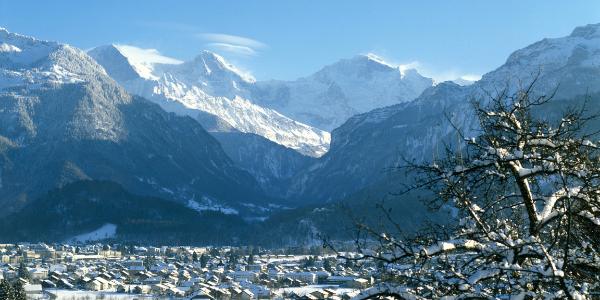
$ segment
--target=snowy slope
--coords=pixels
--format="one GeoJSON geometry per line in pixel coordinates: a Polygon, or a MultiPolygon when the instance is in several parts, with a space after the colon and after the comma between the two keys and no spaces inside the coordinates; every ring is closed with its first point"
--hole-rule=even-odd
{"type": "Polygon", "coordinates": [[[0,28],[0,89],[5,88],[24,86],[35,88],[42,85],[83,82],[87,76],[93,76],[95,72],[105,73],[86,55],[81,53],[71,46],[54,42],[38,40],[33,38],[8,32],[5,28],[0,28]],[[77,60],[64,60],[65,56],[77,57],[77,60]]]}
{"type": "MultiPolygon", "coordinates": [[[[291,119],[274,110],[256,105],[244,97],[246,87],[254,83],[254,79],[240,71],[216,54],[204,51],[192,61],[182,62],[162,56],[155,52],[128,46],[110,45],[95,48],[89,52],[106,70],[109,74],[130,92],[143,96],[161,105],[165,110],[198,118],[201,122],[206,113],[214,116],[227,125],[226,127],[242,132],[257,134],[277,143],[311,156],[320,156],[328,150],[330,136],[328,132],[314,128],[291,119]]],[[[207,128],[220,131],[220,128],[207,128]]]]}
{"type": "Polygon", "coordinates": [[[325,67],[313,75],[293,81],[275,81],[257,82],[252,92],[252,100],[262,105],[273,108],[295,119],[313,126],[330,131],[338,127],[353,115],[364,113],[373,109],[413,100],[424,90],[433,84],[432,79],[421,76],[415,69],[410,69],[404,66],[394,66],[373,54],[367,54],[348,59],[344,59],[325,67]]]}
{"type": "Polygon", "coordinates": [[[117,226],[113,224],[107,223],[97,229],[87,233],[80,234],[71,238],[67,239],[67,242],[79,242],[83,243],[97,241],[112,238],[116,235],[117,230],[117,226]]]}
{"type": "MultiPolygon", "coordinates": [[[[216,116],[222,124],[215,131],[235,129],[241,132],[253,133],[310,156],[320,156],[328,150],[330,139],[329,131],[339,126],[353,115],[366,112],[373,109],[413,100],[425,89],[433,85],[433,81],[420,75],[416,70],[389,64],[373,54],[360,55],[325,67],[311,76],[291,81],[258,81],[231,65],[220,56],[211,52],[204,51],[194,59],[183,63],[160,55],[154,51],[119,45],[97,47],[88,53],[107,69],[108,73],[131,92],[153,100],[167,110],[196,117],[201,112],[216,116]]],[[[209,121],[202,124],[211,129],[209,121]]]]}
{"type": "Polygon", "coordinates": [[[504,65],[493,71],[484,75],[478,84],[488,90],[506,85],[517,86],[521,83],[527,83],[535,76],[540,75],[538,89],[543,90],[553,89],[560,85],[558,91],[562,96],[573,96],[579,93],[583,89],[597,90],[600,86],[600,77],[598,73],[600,66],[600,24],[593,24],[575,28],[569,36],[557,38],[547,38],[512,53],[508,58],[504,65]]]}

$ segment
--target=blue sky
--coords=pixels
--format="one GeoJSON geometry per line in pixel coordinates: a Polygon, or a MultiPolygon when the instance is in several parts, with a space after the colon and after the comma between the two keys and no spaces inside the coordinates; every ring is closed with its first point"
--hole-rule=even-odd
{"type": "Polygon", "coordinates": [[[185,60],[193,57],[203,49],[212,50],[224,56],[239,67],[250,72],[259,79],[292,79],[310,74],[327,64],[362,53],[375,53],[392,63],[403,64],[413,63],[422,73],[442,79],[468,74],[480,75],[502,64],[511,52],[543,38],[568,35],[576,26],[600,22],[600,1],[374,1],[274,1],[112,1],[52,1],[0,0],[0,25],[11,31],[51,40],[57,40],[85,49],[104,44],[116,43],[156,49],[165,55],[185,60]]]}

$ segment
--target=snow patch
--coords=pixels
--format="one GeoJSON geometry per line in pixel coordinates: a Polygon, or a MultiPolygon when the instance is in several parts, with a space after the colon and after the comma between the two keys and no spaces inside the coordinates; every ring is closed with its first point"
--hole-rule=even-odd
{"type": "Polygon", "coordinates": [[[95,230],[90,232],[78,235],[67,240],[70,242],[84,242],[97,241],[110,238],[117,236],[116,235],[117,226],[110,223],[108,223],[95,230]]]}
{"type": "Polygon", "coordinates": [[[220,212],[227,215],[237,215],[240,213],[236,209],[217,203],[213,200],[208,197],[202,197],[202,203],[192,199],[188,200],[187,207],[201,213],[207,211],[215,211],[220,212]]]}
{"type": "Polygon", "coordinates": [[[22,52],[22,50],[16,46],[6,43],[0,43],[0,53],[5,52],[22,52]]]}

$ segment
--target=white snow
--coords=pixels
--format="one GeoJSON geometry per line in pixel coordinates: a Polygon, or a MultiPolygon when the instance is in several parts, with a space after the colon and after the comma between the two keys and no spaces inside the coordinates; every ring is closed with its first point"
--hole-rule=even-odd
{"type": "MultiPolygon", "coordinates": [[[[522,49],[518,50],[511,54],[503,66],[483,76],[479,82],[484,89],[491,91],[495,88],[500,88],[508,85],[515,89],[519,88],[524,83],[528,83],[539,74],[544,77],[536,86],[538,90],[551,90],[568,78],[570,74],[563,68],[578,69],[582,70],[600,67],[600,24],[593,24],[575,28],[569,36],[557,38],[547,38],[522,49]]],[[[587,82],[584,74],[582,81],[578,80],[574,82],[580,88],[572,88],[563,85],[559,88],[559,92],[568,92],[578,90],[589,92],[597,90],[597,84],[587,82]]]]}
{"type": "Polygon", "coordinates": [[[161,55],[156,49],[147,49],[139,48],[134,46],[115,44],[114,47],[125,56],[131,65],[142,78],[156,80],[160,77],[154,74],[154,65],[159,64],[179,64],[183,63],[182,61],[161,55]]]}
{"type": "Polygon", "coordinates": [[[0,89],[15,87],[23,87],[29,89],[36,89],[51,84],[62,84],[83,82],[85,76],[96,74],[104,71],[81,51],[70,46],[54,42],[39,40],[30,37],[8,32],[7,30],[0,28],[0,59],[2,63],[0,69],[0,89]]]}
{"type": "Polygon", "coordinates": [[[16,46],[10,44],[4,43],[0,43],[0,52],[22,52],[22,50],[16,46]]]}
{"type": "Polygon", "coordinates": [[[367,54],[348,59],[344,59],[325,67],[313,75],[292,81],[261,81],[257,82],[251,96],[251,100],[255,103],[272,108],[294,119],[315,127],[330,131],[340,126],[352,116],[370,111],[379,108],[413,100],[425,90],[433,85],[433,81],[429,78],[423,77],[414,69],[388,63],[374,54],[367,54]]]}
{"type": "Polygon", "coordinates": [[[205,211],[215,211],[220,212],[227,215],[237,215],[240,213],[236,209],[220,204],[208,197],[203,197],[200,203],[197,201],[192,199],[188,200],[187,207],[201,213],[205,211]]]}
{"type": "Polygon", "coordinates": [[[95,230],[90,232],[81,234],[66,240],[70,242],[84,242],[97,241],[110,238],[116,236],[117,226],[110,223],[108,223],[95,230]]]}
{"type": "Polygon", "coordinates": [[[304,296],[316,291],[321,291],[325,289],[335,290],[338,296],[349,294],[353,294],[359,291],[358,289],[346,288],[339,288],[339,286],[333,285],[308,285],[301,287],[294,287],[275,289],[273,290],[274,294],[279,295],[283,295],[293,293],[300,296],[304,296]]]}
{"type": "Polygon", "coordinates": [[[249,100],[245,89],[254,83],[254,79],[230,64],[222,57],[208,51],[204,51],[192,61],[182,63],[163,56],[154,50],[142,49],[130,46],[117,45],[120,55],[126,56],[127,60],[106,57],[115,54],[109,46],[100,47],[88,52],[95,57],[104,56],[99,61],[108,70],[123,70],[127,67],[118,64],[128,63],[140,77],[123,79],[119,76],[114,76],[129,92],[152,100],[168,111],[183,115],[188,115],[195,118],[201,112],[216,116],[221,121],[238,131],[257,134],[277,143],[309,156],[320,156],[327,152],[330,141],[330,133],[293,120],[272,109],[257,105],[249,100]]]}

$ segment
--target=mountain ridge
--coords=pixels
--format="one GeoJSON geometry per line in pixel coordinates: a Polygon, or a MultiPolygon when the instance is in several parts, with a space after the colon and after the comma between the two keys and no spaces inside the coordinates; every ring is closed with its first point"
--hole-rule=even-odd
{"type": "Polygon", "coordinates": [[[215,202],[237,207],[241,214],[254,214],[254,210],[246,209],[242,203],[252,202],[258,205],[266,205],[274,199],[266,196],[249,173],[236,167],[222,149],[219,143],[194,120],[165,112],[158,106],[138,96],[131,96],[110,77],[100,65],[82,51],[67,45],[55,43],[48,47],[46,42],[1,31],[0,42],[24,49],[20,52],[0,53],[0,81],[3,74],[10,74],[12,81],[0,88],[0,135],[5,144],[0,155],[0,203],[6,208],[2,214],[17,210],[36,199],[46,191],[77,180],[94,179],[115,181],[133,192],[145,195],[158,196],[185,204],[188,200],[210,198],[215,202]],[[43,54],[32,58],[32,54],[43,54]]]}
{"type": "MultiPolygon", "coordinates": [[[[329,133],[298,122],[287,117],[274,110],[259,106],[244,98],[240,87],[252,83],[252,80],[239,73],[221,57],[208,51],[203,52],[193,60],[176,64],[153,64],[152,72],[157,73],[150,76],[134,78],[130,77],[124,77],[117,72],[126,68],[124,61],[115,59],[108,54],[106,45],[88,51],[101,65],[105,66],[109,73],[114,72],[117,78],[122,78],[119,82],[131,93],[145,97],[157,103],[166,110],[182,115],[188,115],[199,120],[208,128],[214,122],[227,124],[226,127],[242,132],[257,134],[277,143],[296,150],[305,155],[319,156],[327,151],[329,143],[329,133]]],[[[221,128],[211,128],[217,132],[221,128]]]]}

